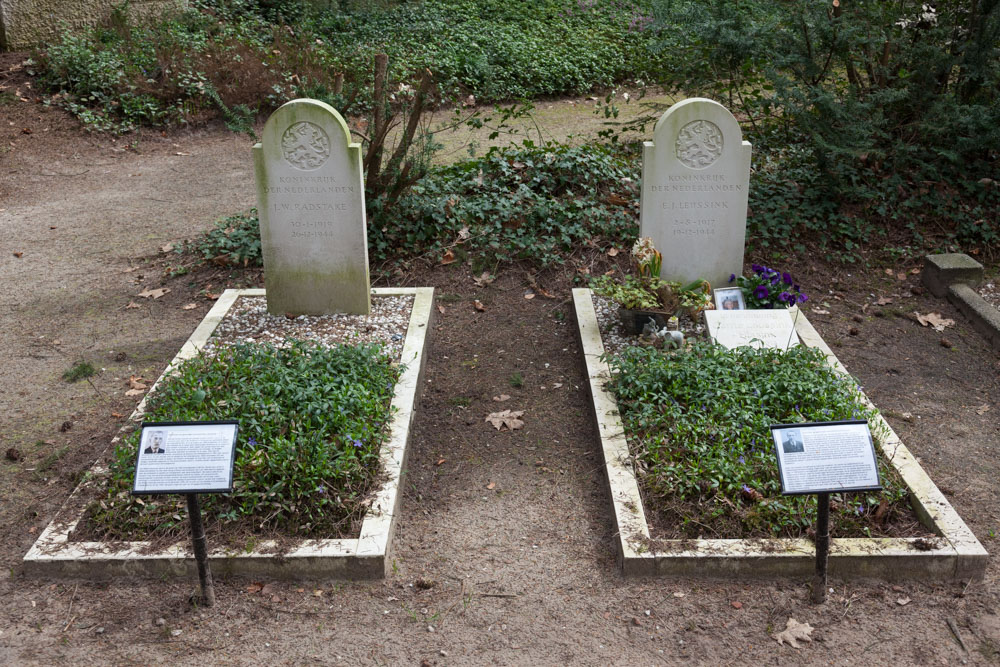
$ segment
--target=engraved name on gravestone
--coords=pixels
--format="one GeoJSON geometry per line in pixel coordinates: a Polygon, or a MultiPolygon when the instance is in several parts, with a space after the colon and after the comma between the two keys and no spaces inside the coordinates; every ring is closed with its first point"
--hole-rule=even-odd
{"type": "Polygon", "coordinates": [[[715,342],[729,349],[744,346],[786,349],[799,343],[791,314],[786,308],[772,310],[712,310],[704,311],[708,334],[715,342]]]}
{"type": "Polygon", "coordinates": [[[725,285],[731,273],[742,274],[751,152],[751,144],[743,140],[739,125],[730,112],[720,104],[708,99],[693,98],[674,104],[655,124],[653,141],[644,143],[640,216],[641,236],[650,237],[663,256],[661,275],[665,280],[686,283],[698,279],[708,280],[713,287],[725,285]]]}
{"type": "Polygon", "coordinates": [[[351,143],[348,127],[338,112],[327,104],[314,100],[301,99],[288,102],[273,113],[264,126],[260,143],[253,148],[255,164],[262,249],[268,310],[271,314],[316,315],[335,313],[369,314],[370,310],[370,288],[368,264],[365,204],[360,144],[351,143]]]}

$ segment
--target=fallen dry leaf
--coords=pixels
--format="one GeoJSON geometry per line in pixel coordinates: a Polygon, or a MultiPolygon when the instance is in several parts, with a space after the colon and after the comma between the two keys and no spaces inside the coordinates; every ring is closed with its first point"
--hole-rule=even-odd
{"type": "Polygon", "coordinates": [[[673,597],[678,598],[682,598],[686,596],[686,593],[677,591],[679,592],[673,592],[673,597]]]}
{"type": "Polygon", "coordinates": [[[480,287],[483,287],[490,284],[495,280],[495,276],[493,276],[488,272],[484,271],[481,275],[477,277],[473,277],[473,280],[476,285],[480,287]]]}
{"type": "Polygon", "coordinates": [[[473,305],[474,305],[475,310],[479,311],[480,312],[485,312],[486,309],[482,302],[478,300],[475,300],[473,305]]]}
{"type": "Polygon", "coordinates": [[[260,592],[264,586],[261,582],[253,582],[247,586],[246,589],[247,592],[252,594],[260,592]]]}
{"type": "Polygon", "coordinates": [[[896,274],[897,281],[898,280],[902,281],[906,280],[906,273],[900,272],[896,274]]]}
{"type": "Polygon", "coordinates": [[[441,265],[447,265],[455,262],[457,258],[452,250],[448,249],[443,256],[440,262],[441,265]]]}
{"type": "Polygon", "coordinates": [[[786,623],[786,629],[772,636],[777,640],[779,644],[788,643],[791,647],[796,649],[800,648],[797,640],[811,642],[812,640],[810,636],[813,629],[808,623],[800,623],[793,618],[789,618],[786,623]]]}
{"type": "Polygon", "coordinates": [[[124,417],[124,413],[112,412],[111,415],[114,418],[120,418],[124,417]]]}
{"type": "Polygon", "coordinates": [[[198,307],[196,303],[190,303],[183,306],[182,309],[187,310],[192,310],[198,307]]]}
{"type": "Polygon", "coordinates": [[[884,297],[880,297],[876,302],[876,304],[882,306],[887,305],[893,303],[893,299],[892,298],[884,297]]]}
{"type": "Polygon", "coordinates": [[[506,401],[510,399],[510,396],[505,394],[501,394],[493,397],[492,401],[502,402],[506,401]]]}
{"type": "Polygon", "coordinates": [[[323,594],[323,590],[321,589],[317,589],[313,591],[313,596],[317,597],[321,597],[323,594]]]}
{"type": "Polygon", "coordinates": [[[130,301],[125,307],[127,309],[135,309],[140,308],[140,306],[134,302],[130,301]]]}
{"type": "Polygon", "coordinates": [[[125,392],[125,397],[133,397],[140,396],[144,394],[144,390],[133,389],[129,390],[125,392]]]}
{"type": "Polygon", "coordinates": [[[444,306],[439,304],[438,306],[437,304],[437,309],[441,314],[445,314],[446,310],[444,306]]]}
{"type": "Polygon", "coordinates": [[[496,484],[496,483],[491,481],[487,486],[486,488],[489,490],[493,490],[495,488],[496,484]]]}
{"type": "Polygon", "coordinates": [[[531,300],[535,297],[535,293],[530,291],[524,294],[524,298],[527,300],[531,300]]]}
{"type": "Polygon", "coordinates": [[[896,601],[899,606],[904,606],[910,603],[911,602],[911,598],[907,597],[901,597],[896,601]]]}
{"type": "Polygon", "coordinates": [[[436,463],[437,466],[439,466],[445,463],[446,459],[444,458],[440,458],[436,463]]]}
{"type": "Polygon", "coordinates": [[[147,289],[142,292],[140,292],[137,296],[145,298],[153,298],[154,300],[160,298],[167,293],[171,292],[170,288],[158,288],[154,289],[147,289]]]}
{"type": "Polygon", "coordinates": [[[161,247],[161,251],[165,253],[171,252],[174,248],[174,246],[171,242],[161,247]]]}
{"type": "Polygon", "coordinates": [[[921,273],[921,269],[919,268],[914,268],[910,270],[910,273],[913,275],[917,275],[921,273]]]}
{"type": "Polygon", "coordinates": [[[131,389],[145,390],[149,387],[143,382],[143,378],[140,376],[131,375],[129,379],[129,385],[131,389]]]}
{"type": "Polygon", "coordinates": [[[743,605],[740,601],[734,601],[730,603],[732,607],[737,610],[742,609],[743,605]]]}
{"type": "Polygon", "coordinates": [[[19,258],[23,257],[23,252],[13,252],[13,256],[17,258],[19,258]]]}
{"type": "Polygon", "coordinates": [[[976,409],[976,413],[979,415],[983,415],[984,414],[990,410],[990,406],[985,404],[976,409]]]}
{"type": "Polygon", "coordinates": [[[511,411],[510,409],[499,412],[490,413],[484,420],[490,423],[498,430],[516,430],[523,427],[523,421],[519,418],[523,415],[523,411],[511,411]]]}
{"type": "Polygon", "coordinates": [[[811,311],[812,313],[822,315],[826,315],[830,314],[830,311],[824,309],[814,308],[811,311]]]}
{"type": "Polygon", "coordinates": [[[894,271],[891,268],[887,268],[884,270],[886,274],[887,275],[891,276],[894,275],[894,271]]]}
{"type": "Polygon", "coordinates": [[[954,325],[955,321],[948,318],[944,318],[938,313],[930,313],[925,315],[915,312],[914,314],[919,322],[924,326],[932,326],[936,331],[943,332],[946,328],[954,325]]]}
{"type": "Polygon", "coordinates": [[[607,251],[607,255],[610,257],[616,257],[619,252],[617,248],[612,248],[607,251]]]}
{"type": "Polygon", "coordinates": [[[219,293],[215,293],[206,292],[205,297],[210,300],[216,300],[222,295],[219,293]]]}

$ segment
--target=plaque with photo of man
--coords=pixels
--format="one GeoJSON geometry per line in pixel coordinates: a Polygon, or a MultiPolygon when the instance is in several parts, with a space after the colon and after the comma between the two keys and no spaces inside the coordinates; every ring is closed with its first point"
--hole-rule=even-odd
{"type": "Polygon", "coordinates": [[[783,494],[787,495],[843,492],[848,491],[872,491],[881,489],[877,454],[868,423],[864,420],[848,420],[844,421],[771,425],[771,430],[783,494]]]}

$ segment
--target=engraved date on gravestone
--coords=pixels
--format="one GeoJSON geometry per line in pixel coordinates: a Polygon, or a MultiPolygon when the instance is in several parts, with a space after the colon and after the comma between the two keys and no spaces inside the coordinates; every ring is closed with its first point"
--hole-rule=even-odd
{"type": "Polygon", "coordinates": [[[690,168],[697,169],[703,169],[709,167],[723,154],[723,135],[718,126],[708,120],[697,120],[684,125],[678,133],[676,144],[676,154],[679,161],[690,168]]]}
{"type": "Polygon", "coordinates": [[[326,132],[319,126],[309,122],[299,122],[290,126],[282,135],[281,144],[283,156],[288,163],[299,169],[308,171],[317,169],[327,162],[330,156],[330,139],[326,132]]]}

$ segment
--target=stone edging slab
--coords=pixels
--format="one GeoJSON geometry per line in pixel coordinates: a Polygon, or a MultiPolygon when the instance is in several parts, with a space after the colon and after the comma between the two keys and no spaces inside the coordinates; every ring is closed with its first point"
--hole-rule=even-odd
{"type": "MultiPolygon", "coordinates": [[[[813,542],[803,539],[697,539],[652,541],[615,397],[604,387],[612,377],[608,364],[602,360],[604,350],[590,289],[579,288],[572,290],[579,335],[587,369],[589,386],[613,505],[619,563],[624,576],[689,575],[720,577],[808,576],[815,571],[815,554],[813,542]]],[[[930,539],[902,538],[832,539],[829,566],[831,575],[847,578],[900,579],[904,578],[965,579],[982,577],[989,557],[986,551],[882,417],[877,417],[888,436],[881,447],[910,490],[911,503],[921,520],[939,537],[930,539]]],[[[792,310],[801,343],[821,349],[834,370],[847,372],[801,311],[792,310]]]]}
{"type": "MultiPolygon", "coordinates": [[[[408,440],[424,369],[426,345],[433,312],[433,288],[375,288],[373,296],[413,296],[414,300],[400,361],[406,366],[396,385],[391,405],[395,409],[388,437],[381,447],[381,458],[386,479],[365,516],[358,539],[308,539],[287,549],[278,550],[276,544],[262,541],[251,551],[233,552],[219,547],[209,552],[213,574],[292,579],[311,578],[376,579],[385,577],[390,566],[388,555],[401,502],[400,481],[408,450],[408,440]]],[[[83,516],[86,506],[85,489],[107,470],[96,464],[36,541],[23,560],[26,574],[45,576],[65,576],[98,579],[125,576],[196,576],[196,566],[189,543],[177,544],[166,549],[154,550],[148,542],[70,542],[69,536],[83,516]]],[[[246,289],[225,291],[147,394],[151,395],[158,385],[177,365],[198,353],[239,296],[265,296],[265,289],[246,289]]],[[[146,405],[144,397],[112,443],[117,442],[128,427],[141,421],[146,405]]]]}
{"type": "Polygon", "coordinates": [[[926,255],[921,275],[923,284],[937,297],[945,298],[959,309],[970,321],[975,329],[984,336],[994,349],[1000,350],[1000,311],[984,299],[975,289],[983,280],[984,268],[980,263],[963,253],[926,255]]]}

